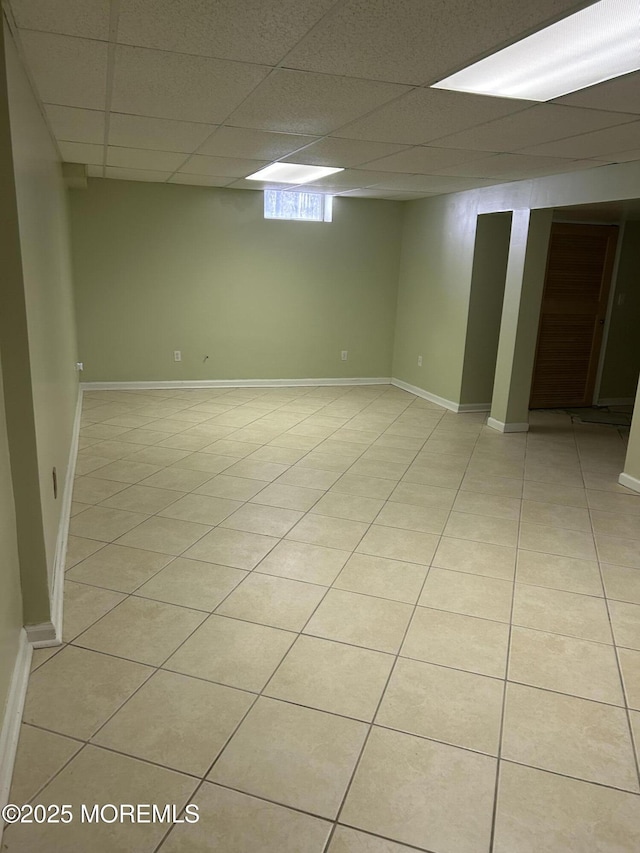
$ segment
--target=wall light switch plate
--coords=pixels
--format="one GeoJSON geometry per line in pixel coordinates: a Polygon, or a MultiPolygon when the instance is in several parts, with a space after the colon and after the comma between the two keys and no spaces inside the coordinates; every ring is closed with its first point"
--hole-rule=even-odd
{"type": "Polygon", "coordinates": [[[174,361],[176,362],[180,362],[181,360],[181,351],[177,350],[173,352],[174,361]]]}

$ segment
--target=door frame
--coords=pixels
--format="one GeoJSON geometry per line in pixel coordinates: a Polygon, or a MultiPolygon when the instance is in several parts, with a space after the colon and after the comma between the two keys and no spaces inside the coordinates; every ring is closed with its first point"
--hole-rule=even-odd
{"type": "Polygon", "coordinates": [[[599,357],[593,396],[592,405],[598,405],[606,352],[609,339],[609,334],[613,309],[617,295],[618,277],[619,265],[624,237],[625,227],[626,222],[623,219],[614,223],[607,223],[617,225],[619,229],[618,239],[615,253],[611,279],[611,284],[599,357]]]}

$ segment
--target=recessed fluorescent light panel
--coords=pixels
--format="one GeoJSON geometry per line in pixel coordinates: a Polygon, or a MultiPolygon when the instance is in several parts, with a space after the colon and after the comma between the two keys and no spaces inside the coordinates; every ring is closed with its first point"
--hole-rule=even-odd
{"type": "Polygon", "coordinates": [[[269,181],[280,183],[301,184],[316,180],[343,170],[342,168],[326,167],[299,164],[276,162],[248,176],[246,180],[269,181]]]}
{"type": "Polygon", "coordinates": [[[596,3],[436,83],[432,87],[478,94],[541,101],[547,101],[619,76],[640,69],[640,0],[601,0],[596,3]]]}

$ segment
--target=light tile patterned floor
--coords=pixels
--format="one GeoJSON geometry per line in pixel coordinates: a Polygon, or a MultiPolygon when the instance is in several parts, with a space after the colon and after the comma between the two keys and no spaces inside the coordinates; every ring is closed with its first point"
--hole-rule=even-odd
{"type": "Polygon", "coordinates": [[[199,824],[25,826],[8,828],[3,842],[10,853],[125,853],[400,853],[414,849],[442,853],[618,853],[640,850],[640,792],[635,744],[640,742],[640,497],[616,484],[624,460],[624,440],[614,428],[572,424],[564,414],[532,413],[530,434],[501,435],[483,426],[484,414],[453,414],[390,386],[87,392],[68,553],[64,647],[35,652],[12,799],[42,803],[197,803],[201,816],[199,824]]]}

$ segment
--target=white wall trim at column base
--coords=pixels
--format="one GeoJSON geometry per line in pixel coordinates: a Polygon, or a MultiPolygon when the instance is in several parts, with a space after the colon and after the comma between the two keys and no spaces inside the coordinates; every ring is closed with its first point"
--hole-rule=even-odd
{"type": "Polygon", "coordinates": [[[637,478],[623,472],[619,476],[618,480],[619,484],[637,492],[640,492],[640,478],[637,478]]]}
{"type": "Polygon", "coordinates": [[[505,423],[491,417],[489,417],[486,425],[502,433],[508,433],[525,432],[529,431],[529,423],[505,423]]]}
{"type": "MultiPolygon", "coordinates": [[[[12,776],[18,744],[23,711],[31,664],[32,652],[32,647],[27,638],[26,632],[21,629],[20,634],[18,652],[16,657],[4,714],[0,730],[0,807],[6,805],[9,796],[12,776]]],[[[0,843],[1,841],[4,823],[0,820],[0,843]]]]}
{"type": "Polygon", "coordinates": [[[396,378],[392,378],[390,383],[394,386],[406,391],[435,404],[456,413],[473,412],[481,412],[490,411],[490,403],[481,403],[463,404],[441,397],[417,386],[412,385],[396,378]]]}
{"type": "Polygon", "coordinates": [[[211,380],[177,380],[155,381],[104,381],[82,382],[81,387],[84,391],[97,390],[135,390],[188,389],[263,387],[333,386],[352,385],[390,385],[392,380],[388,377],[356,377],[352,378],[251,379],[211,380]]]}

